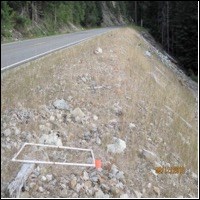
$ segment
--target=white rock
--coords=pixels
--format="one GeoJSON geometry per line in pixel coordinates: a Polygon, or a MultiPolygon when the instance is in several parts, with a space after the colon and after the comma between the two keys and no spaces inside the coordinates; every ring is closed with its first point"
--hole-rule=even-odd
{"type": "Polygon", "coordinates": [[[102,53],[102,49],[99,47],[93,52],[96,54],[101,54],[102,53]]]}
{"type": "Polygon", "coordinates": [[[114,111],[116,115],[121,115],[122,113],[122,108],[123,107],[119,106],[119,103],[115,103],[113,106],[113,111],[114,111]]]}
{"type": "Polygon", "coordinates": [[[69,110],[69,106],[67,102],[63,99],[59,100],[56,100],[53,104],[55,108],[62,110],[69,110]]]}
{"type": "Polygon", "coordinates": [[[84,185],[78,183],[76,186],[76,191],[79,193],[81,189],[82,189],[84,185]]]}
{"type": "Polygon", "coordinates": [[[42,176],[41,179],[42,181],[46,181],[48,179],[44,176],[42,176]]]}
{"type": "Polygon", "coordinates": [[[91,126],[90,130],[94,132],[96,132],[98,129],[96,124],[91,124],[91,126]]]}
{"type": "Polygon", "coordinates": [[[63,189],[66,189],[66,185],[64,184],[60,184],[63,189]]]}
{"type": "Polygon", "coordinates": [[[71,96],[70,95],[67,99],[68,101],[72,101],[73,97],[71,96]]]}
{"type": "Polygon", "coordinates": [[[137,126],[133,123],[130,123],[129,126],[130,129],[132,129],[136,127],[137,126]]]}
{"type": "Polygon", "coordinates": [[[81,79],[84,83],[85,82],[87,81],[85,77],[81,77],[81,79]]]}
{"type": "Polygon", "coordinates": [[[151,57],[151,53],[148,51],[146,51],[145,54],[146,56],[151,57]]]}
{"type": "Polygon", "coordinates": [[[25,199],[29,199],[30,197],[30,195],[28,191],[24,191],[26,192],[21,192],[20,195],[19,199],[20,198],[25,199]]]}
{"type": "Polygon", "coordinates": [[[15,134],[15,135],[19,135],[20,134],[20,130],[16,127],[13,127],[15,134]]]}
{"type": "Polygon", "coordinates": [[[160,188],[159,188],[155,186],[154,185],[153,189],[155,193],[159,196],[160,196],[160,188]]]}
{"type": "Polygon", "coordinates": [[[84,181],[89,180],[89,176],[87,172],[85,170],[83,173],[83,179],[86,180],[84,181]]]}
{"type": "Polygon", "coordinates": [[[138,192],[139,191],[134,190],[135,193],[137,198],[141,198],[142,197],[142,193],[138,192]]]}
{"type": "Polygon", "coordinates": [[[196,173],[192,172],[191,175],[194,180],[198,180],[198,175],[196,173]]]}
{"type": "Polygon", "coordinates": [[[120,182],[116,184],[116,187],[122,189],[124,188],[124,186],[122,182],[120,182]]]}
{"type": "Polygon", "coordinates": [[[63,146],[62,143],[60,136],[59,138],[58,135],[56,133],[53,133],[49,134],[43,134],[41,138],[39,140],[40,143],[43,144],[50,144],[58,146],[63,146]]]}
{"type": "Polygon", "coordinates": [[[44,188],[43,187],[39,187],[38,189],[40,192],[44,192],[44,188]]]}
{"type": "Polygon", "coordinates": [[[120,171],[118,170],[116,165],[112,164],[111,169],[112,176],[113,174],[114,176],[120,171]]]}
{"type": "Polygon", "coordinates": [[[51,115],[50,117],[50,121],[55,121],[55,116],[51,115]]]}
{"type": "Polygon", "coordinates": [[[53,175],[52,174],[48,174],[46,175],[47,181],[51,181],[53,179],[53,175]]]}
{"type": "Polygon", "coordinates": [[[158,160],[158,158],[156,154],[150,151],[143,149],[142,152],[143,156],[148,160],[151,162],[159,161],[158,160]]]}
{"type": "Polygon", "coordinates": [[[93,118],[96,122],[98,120],[98,116],[94,115],[93,118]]]}
{"type": "Polygon", "coordinates": [[[114,138],[114,142],[116,143],[112,144],[108,144],[107,147],[107,152],[116,153],[121,153],[126,149],[126,145],[125,141],[122,140],[118,138],[114,138]]]}
{"type": "Polygon", "coordinates": [[[109,195],[108,194],[104,194],[102,191],[102,190],[99,189],[95,194],[95,198],[109,198],[109,195]]]}
{"type": "Polygon", "coordinates": [[[11,130],[10,129],[6,129],[4,132],[4,135],[7,137],[11,135],[11,130]]]}
{"type": "Polygon", "coordinates": [[[101,145],[101,140],[98,136],[96,139],[96,144],[101,145]]]}
{"type": "Polygon", "coordinates": [[[125,177],[124,176],[124,172],[123,171],[119,171],[116,175],[116,178],[119,179],[124,179],[125,177]]]}
{"type": "Polygon", "coordinates": [[[74,118],[78,118],[77,117],[81,118],[85,117],[85,115],[80,108],[75,108],[71,113],[74,118]]]}
{"type": "Polygon", "coordinates": [[[152,186],[152,184],[150,183],[148,183],[147,188],[151,188],[152,186]]]}
{"type": "Polygon", "coordinates": [[[35,182],[31,182],[29,185],[30,188],[34,188],[36,185],[36,183],[35,182]]]}
{"type": "Polygon", "coordinates": [[[47,129],[48,128],[44,125],[39,125],[39,129],[42,131],[46,131],[47,129]]]}
{"type": "Polygon", "coordinates": [[[129,198],[128,194],[122,194],[121,193],[120,198],[128,199],[129,198]]]}

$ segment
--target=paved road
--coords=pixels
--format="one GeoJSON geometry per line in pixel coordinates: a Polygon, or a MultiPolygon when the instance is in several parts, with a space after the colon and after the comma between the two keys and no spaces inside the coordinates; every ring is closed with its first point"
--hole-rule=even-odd
{"type": "Polygon", "coordinates": [[[67,34],[65,34],[40,38],[27,40],[16,42],[1,45],[1,72],[24,63],[42,56],[62,48],[64,48],[81,42],[92,37],[105,33],[117,27],[109,27],[107,28],[95,29],[84,31],[67,34]]]}

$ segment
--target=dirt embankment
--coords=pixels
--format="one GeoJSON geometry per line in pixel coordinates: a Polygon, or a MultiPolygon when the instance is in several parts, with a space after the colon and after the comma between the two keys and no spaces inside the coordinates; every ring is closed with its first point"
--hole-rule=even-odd
{"type": "MultiPolygon", "coordinates": [[[[11,162],[11,159],[24,142],[39,143],[61,144],[67,146],[93,149],[95,158],[100,158],[102,162],[102,169],[98,171],[94,168],[43,165],[39,164],[30,176],[20,197],[87,197],[149,197],[153,198],[158,197],[197,197],[198,193],[197,166],[198,146],[197,99],[180,78],[169,66],[176,67],[166,58],[162,59],[158,53],[149,43],[144,41],[141,35],[133,29],[123,28],[108,33],[74,47],[69,48],[44,57],[23,66],[11,70],[2,74],[2,83],[1,87],[2,97],[1,137],[2,141],[1,152],[1,186],[2,184],[1,195],[5,198],[5,191],[8,184],[16,175],[22,164],[11,162]],[[185,169],[181,175],[179,171],[158,174],[155,167],[163,167],[185,169]]],[[[46,151],[48,159],[64,159],[55,153],[50,155],[46,151]]],[[[86,158],[85,162],[91,162],[91,158],[86,158]]],[[[85,159],[80,156],[78,160],[85,159]]]]}

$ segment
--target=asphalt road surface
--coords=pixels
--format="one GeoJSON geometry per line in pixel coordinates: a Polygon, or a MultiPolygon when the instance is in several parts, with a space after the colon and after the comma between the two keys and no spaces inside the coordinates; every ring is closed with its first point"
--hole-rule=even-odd
{"type": "Polygon", "coordinates": [[[110,27],[106,28],[94,29],[90,30],[72,33],[46,37],[21,41],[4,44],[1,45],[1,72],[5,71],[6,70],[17,66],[21,64],[37,58],[57,50],[71,46],[84,41],[85,40],[107,32],[111,30],[118,28],[116,27],[110,27]]]}

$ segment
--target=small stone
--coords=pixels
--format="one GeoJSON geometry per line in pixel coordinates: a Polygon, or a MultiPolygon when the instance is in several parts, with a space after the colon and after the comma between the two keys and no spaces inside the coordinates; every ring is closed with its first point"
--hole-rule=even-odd
{"type": "Polygon", "coordinates": [[[66,185],[65,184],[61,184],[62,189],[66,189],[66,185]]]}
{"type": "Polygon", "coordinates": [[[89,176],[87,172],[85,170],[83,173],[83,180],[86,180],[84,181],[89,180],[89,176]]]}
{"type": "Polygon", "coordinates": [[[109,195],[108,194],[104,194],[102,191],[102,190],[99,189],[95,194],[95,198],[109,198],[109,195]]]}
{"type": "Polygon", "coordinates": [[[112,187],[111,189],[111,193],[115,196],[119,195],[121,191],[120,189],[116,187],[112,187]]]}
{"type": "Polygon", "coordinates": [[[151,188],[152,186],[152,184],[150,183],[148,183],[147,188],[151,188]]]}
{"type": "Polygon", "coordinates": [[[155,186],[154,185],[153,189],[155,193],[159,196],[160,196],[160,188],[159,188],[155,186]]]}
{"type": "Polygon", "coordinates": [[[116,166],[116,165],[113,164],[111,167],[111,171],[112,175],[114,175],[115,176],[118,172],[119,171],[116,166]]]}
{"type": "Polygon", "coordinates": [[[128,199],[129,198],[128,194],[122,194],[121,193],[120,198],[128,199]]]}
{"type": "Polygon", "coordinates": [[[47,129],[45,125],[39,125],[39,129],[42,131],[46,131],[47,129]]]}
{"type": "Polygon", "coordinates": [[[40,186],[38,189],[39,191],[43,193],[44,192],[44,188],[40,186]]]}
{"type": "Polygon", "coordinates": [[[99,47],[93,52],[96,54],[101,54],[102,53],[102,49],[99,47]]]}
{"type": "Polygon", "coordinates": [[[98,116],[94,115],[93,118],[96,122],[98,120],[98,116]]]}
{"type": "Polygon", "coordinates": [[[113,111],[114,111],[116,115],[122,115],[122,108],[123,107],[119,106],[119,103],[115,103],[113,106],[113,111]]]}
{"type": "Polygon", "coordinates": [[[9,137],[11,134],[11,130],[10,129],[6,129],[4,132],[5,137],[9,137]]]}
{"type": "Polygon", "coordinates": [[[29,192],[25,191],[25,192],[20,193],[20,198],[27,199],[31,198],[30,197],[30,196],[29,192]]]}
{"type": "Polygon", "coordinates": [[[96,124],[91,124],[91,126],[90,130],[93,132],[97,132],[98,129],[96,124]]]}
{"type": "Polygon", "coordinates": [[[84,185],[83,184],[79,184],[79,182],[76,186],[76,190],[75,188],[76,192],[78,192],[79,193],[81,189],[82,189],[84,185]]]}
{"type": "Polygon", "coordinates": [[[74,177],[70,182],[69,186],[71,189],[75,189],[75,187],[77,183],[77,179],[74,177]]]}
{"type": "Polygon", "coordinates": [[[87,81],[85,77],[81,77],[81,80],[85,83],[87,81]]]}
{"type": "Polygon", "coordinates": [[[133,123],[130,123],[129,126],[130,129],[132,129],[136,127],[137,126],[133,123]]]}
{"type": "Polygon", "coordinates": [[[154,153],[150,151],[143,149],[142,152],[142,154],[148,161],[153,162],[157,161],[158,159],[157,155],[154,153]]]}
{"type": "Polygon", "coordinates": [[[61,189],[60,196],[60,197],[65,198],[69,197],[68,196],[68,189],[63,189],[62,191],[61,189]]]}
{"type": "Polygon", "coordinates": [[[113,144],[108,144],[107,147],[107,151],[113,153],[121,153],[126,149],[126,145],[125,141],[122,140],[118,138],[114,138],[115,143],[113,144]]]}
{"type": "Polygon", "coordinates": [[[40,143],[43,144],[50,144],[58,146],[62,146],[62,141],[60,137],[59,137],[57,133],[52,133],[50,134],[43,134],[42,136],[39,140],[40,143]]]}
{"type": "Polygon", "coordinates": [[[96,143],[96,144],[101,145],[101,139],[98,137],[97,136],[96,143]]]}
{"type": "Polygon", "coordinates": [[[56,109],[63,110],[69,110],[69,106],[65,100],[63,99],[59,100],[56,100],[53,104],[56,109]]]}
{"type": "Polygon", "coordinates": [[[31,189],[35,187],[36,185],[36,183],[35,182],[31,182],[29,185],[29,186],[31,189]]]}
{"type": "Polygon", "coordinates": [[[88,132],[85,132],[84,135],[84,139],[86,140],[90,140],[91,138],[91,134],[88,130],[88,132]]]}
{"type": "Polygon", "coordinates": [[[134,190],[135,193],[137,198],[141,198],[142,197],[142,193],[138,192],[139,191],[134,190]]]}
{"type": "Polygon", "coordinates": [[[148,51],[146,51],[145,54],[146,56],[151,57],[151,53],[148,51]]]}
{"type": "Polygon", "coordinates": [[[50,115],[52,116],[50,116],[50,121],[55,121],[55,116],[50,115]]]}
{"type": "Polygon", "coordinates": [[[146,189],[144,187],[142,190],[143,195],[145,192],[146,194],[146,189]]]}
{"type": "Polygon", "coordinates": [[[58,113],[57,112],[57,117],[59,120],[62,119],[62,114],[58,113]]]}
{"type": "Polygon", "coordinates": [[[72,101],[73,99],[72,95],[71,97],[70,95],[67,99],[68,101],[72,101]]]}
{"type": "Polygon", "coordinates": [[[92,184],[92,182],[90,181],[86,181],[84,185],[85,188],[87,189],[91,188],[92,184]]]}
{"type": "Polygon", "coordinates": [[[77,117],[81,118],[85,117],[85,115],[80,108],[75,108],[71,113],[74,118],[78,118],[77,117]]]}
{"type": "Polygon", "coordinates": [[[20,134],[20,130],[19,129],[15,127],[14,129],[15,133],[15,135],[19,135],[20,134]]]}
{"type": "Polygon", "coordinates": [[[51,174],[47,174],[46,177],[47,181],[51,181],[53,179],[53,175],[51,174]]]}
{"type": "Polygon", "coordinates": [[[126,177],[124,177],[124,172],[120,171],[116,174],[115,178],[116,177],[118,180],[122,180],[126,177]]]}
{"type": "Polygon", "coordinates": [[[98,177],[96,176],[94,176],[89,179],[93,182],[97,182],[98,181],[98,177]]]}
{"type": "Polygon", "coordinates": [[[124,188],[124,186],[122,182],[118,182],[120,183],[117,183],[116,187],[122,189],[124,188]]]}
{"type": "Polygon", "coordinates": [[[196,173],[192,172],[191,175],[194,180],[198,181],[198,175],[196,173]]]}
{"type": "Polygon", "coordinates": [[[109,186],[105,184],[101,184],[101,189],[104,190],[102,191],[107,193],[110,189],[110,187],[109,186]]]}
{"type": "Polygon", "coordinates": [[[87,159],[87,163],[90,164],[92,164],[93,160],[91,157],[87,159]]]}
{"type": "Polygon", "coordinates": [[[45,182],[47,179],[45,176],[42,176],[41,179],[41,181],[45,182]]]}

